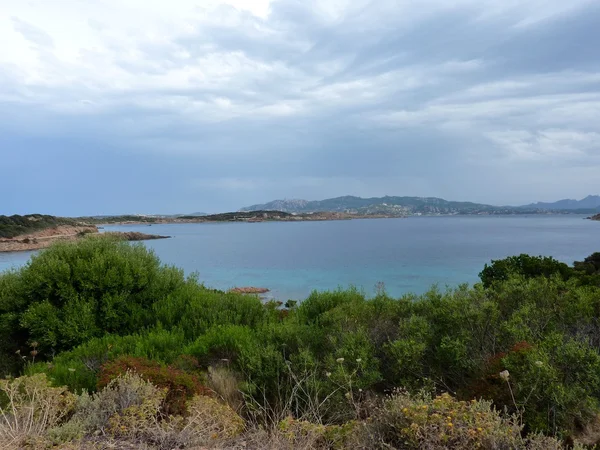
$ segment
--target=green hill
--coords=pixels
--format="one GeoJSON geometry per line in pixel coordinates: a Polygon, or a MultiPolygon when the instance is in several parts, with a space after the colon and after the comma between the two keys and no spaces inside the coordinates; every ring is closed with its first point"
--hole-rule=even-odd
{"type": "Polygon", "coordinates": [[[541,212],[537,209],[495,206],[470,202],[450,201],[433,197],[408,197],[390,196],[370,198],[364,198],[352,196],[343,196],[319,201],[293,200],[277,200],[264,204],[254,205],[240,209],[241,211],[278,210],[293,213],[304,213],[322,211],[354,213],[359,214],[374,214],[383,212],[389,214],[403,215],[422,214],[428,215],[447,214],[501,214],[532,213],[541,212]]]}
{"type": "Polygon", "coordinates": [[[61,225],[78,225],[77,221],[73,219],[39,214],[31,214],[29,215],[16,215],[8,216],[0,215],[0,238],[13,238],[17,236],[43,230],[48,228],[52,228],[61,225]]]}

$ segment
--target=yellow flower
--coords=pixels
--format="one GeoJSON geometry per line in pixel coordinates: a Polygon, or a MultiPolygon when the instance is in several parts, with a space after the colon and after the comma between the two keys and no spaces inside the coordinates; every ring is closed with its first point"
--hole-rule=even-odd
{"type": "Polygon", "coordinates": [[[447,425],[447,427],[452,428],[453,427],[453,423],[449,422],[445,425],[447,425]]]}

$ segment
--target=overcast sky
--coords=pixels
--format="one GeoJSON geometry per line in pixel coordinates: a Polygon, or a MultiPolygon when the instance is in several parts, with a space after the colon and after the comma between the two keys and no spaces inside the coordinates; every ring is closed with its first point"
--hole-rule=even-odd
{"type": "Polygon", "coordinates": [[[63,215],[130,213],[177,213],[226,211],[277,198],[320,199],[348,194],[361,196],[412,195],[500,204],[518,204],[600,194],[600,2],[579,0],[224,0],[0,0],[0,214],[40,212],[63,215]]]}

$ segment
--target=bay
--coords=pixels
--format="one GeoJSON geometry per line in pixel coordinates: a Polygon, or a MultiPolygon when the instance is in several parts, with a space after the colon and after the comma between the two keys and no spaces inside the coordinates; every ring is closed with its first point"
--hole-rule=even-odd
{"type": "MultiPolygon", "coordinates": [[[[182,268],[187,274],[198,272],[200,280],[210,287],[227,289],[238,286],[257,286],[271,289],[270,296],[281,300],[305,298],[313,289],[324,290],[353,285],[372,295],[378,283],[383,283],[387,292],[396,297],[408,292],[423,293],[435,283],[441,288],[479,281],[477,275],[489,260],[524,253],[549,256],[570,264],[600,250],[600,223],[588,220],[578,215],[545,215],[541,216],[472,216],[412,217],[404,219],[371,219],[343,221],[187,224],[137,225],[104,226],[104,231],[134,231],[173,236],[172,239],[147,241],[143,244],[154,250],[162,262],[182,268]]],[[[0,254],[0,270],[24,265],[33,252],[0,254]]]]}

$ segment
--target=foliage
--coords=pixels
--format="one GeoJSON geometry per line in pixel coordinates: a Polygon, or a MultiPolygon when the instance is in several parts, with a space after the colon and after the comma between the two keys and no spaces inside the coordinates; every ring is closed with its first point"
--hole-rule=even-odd
{"type": "Polygon", "coordinates": [[[129,372],[136,373],[159,388],[166,389],[166,395],[161,408],[162,412],[167,415],[185,415],[187,401],[196,395],[209,395],[210,391],[202,385],[198,377],[173,367],[162,365],[157,362],[142,358],[123,356],[105,364],[100,370],[98,384],[98,388],[102,388],[110,384],[112,380],[129,372]]]}
{"type": "Polygon", "coordinates": [[[504,417],[492,406],[491,402],[474,400],[468,402],[460,401],[445,393],[433,398],[426,394],[414,396],[399,391],[388,399],[361,431],[361,438],[364,448],[438,449],[442,448],[461,449],[477,448],[488,449],[562,448],[559,441],[537,437],[525,440],[521,435],[521,427],[515,417],[504,417]],[[540,438],[544,446],[540,447],[540,438]]]}
{"type": "MultiPolygon", "coordinates": [[[[371,299],[355,288],[330,292],[314,292],[300,304],[262,303],[259,298],[205,289],[194,276],[186,279],[179,270],[162,266],[156,257],[142,247],[121,242],[88,238],[79,243],[58,245],[34,258],[25,268],[0,275],[0,346],[3,368],[16,374],[20,363],[26,375],[45,373],[54,386],[67,385],[73,392],[94,391],[128,369],[135,370],[161,387],[180,393],[174,401],[168,392],[168,414],[184,414],[184,403],[198,392],[198,379],[203,379],[233,411],[268,430],[290,417],[295,427],[337,426],[376,418],[375,400],[397,388],[406,389],[402,402],[425,404],[430,401],[414,395],[423,389],[436,395],[447,392],[468,417],[471,398],[482,398],[516,418],[516,424],[531,436],[540,432],[562,438],[575,437],[600,414],[600,287],[595,281],[598,258],[597,253],[570,267],[551,258],[523,255],[493,262],[482,271],[482,284],[392,298],[381,289],[371,299]]],[[[162,425],[152,427],[155,439],[176,442],[186,422],[166,422],[157,415],[154,419],[162,425]]],[[[298,447],[311,440],[316,429],[309,432],[293,441],[298,447]]],[[[490,420],[510,419],[490,409],[490,420]]],[[[277,442],[290,444],[278,430],[277,442]]],[[[460,443],[469,437],[468,430],[459,436],[460,443]]],[[[107,417],[100,429],[108,433],[107,417]]],[[[65,428],[60,429],[65,436],[72,432],[65,428]]]]}
{"type": "Polygon", "coordinates": [[[239,325],[253,327],[257,327],[264,323],[276,320],[277,315],[275,311],[264,307],[259,298],[252,296],[229,293],[207,289],[200,285],[192,278],[185,283],[178,289],[156,302],[153,306],[153,315],[157,324],[166,329],[178,328],[183,330],[186,339],[192,340],[202,335],[211,327],[222,325],[239,325]]]}
{"type": "Polygon", "coordinates": [[[0,399],[0,443],[17,448],[24,444],[27,440],[44,435],[46,431],[56,425],[71,412],[75,402],[75,396],[67,391],[65,387],[59,388],[49,386],[45,374],[39,374],[31,377],[25,376],[10,380],[0,380],[0,391],[3,395],[0,399]]]}
{"type": "Polygon", "coordinates": [[[551,257],[537,256],[531,256],[526,254],[522,254],[518,256],[513,256],[500,260],[493,260],[490,265],[486,264],[479,276],[484,286],[489,287],[495,282],[505,281],[512,275],[519,275],[528,278],[543,276],[548,277],[555,274],[559,274],[563,279],[567,279],[571,274],[572,269],[566,264],[560,262],[551,257]]]}
{"type": "Polygon", "coordinates": [[[112,380],[98,393],[91,395],[84,392],[78,398],[74,414],[68,423],[72,426],[78,425],[84,434],[97,432],[118,435],[129,435],[138,433],[140,429],[150,424],[156,417],[166,394],[166,390],[157,388],[151,383],[145,380],[136,374],[129,372],[112,380]]]}
{"type": "Polygon", "coordinates": [[[296,448],[297,443],[309,443],[310,448],[319,449],[336,449],[349,448],[357,425],[356,421],[351,421],[347,422],[342,425],[329,425],[317,424],[307,421],[297,420],[292,417],[287,417],[278,424],[277,429],[285,439],[290,442],[292,448],[296,448]]]}
{"type": "Polygon", "coordinates": [[[141,245],[133,245],[113,239],[100,239],[91,237],[76,243],[59,243],[32,258],[28,264],[19,271],[0,276],[0,340],[9,342],[7,353],[26,348],[28,342],[35,341],[39,343],[40,356],[49,356],[54,352],[68,350],[92,338],[101,336],[106,333],[127,334],[136,332],[154,323],[152,308],[153,304],[179,288],[185,282],[181,270],[162,266],[157,257],[141,245]]]}
{"type": "Polygon", "coordinates": [[[245,426],[244,421],[229,407],[211,398],[204,396],[197,396],[192,399],[188,406],[188,416],[185,430],[192,430],[196,434],[200,433],[213,439],[230,438],[239,435],[243,430],[245,426]]]}

